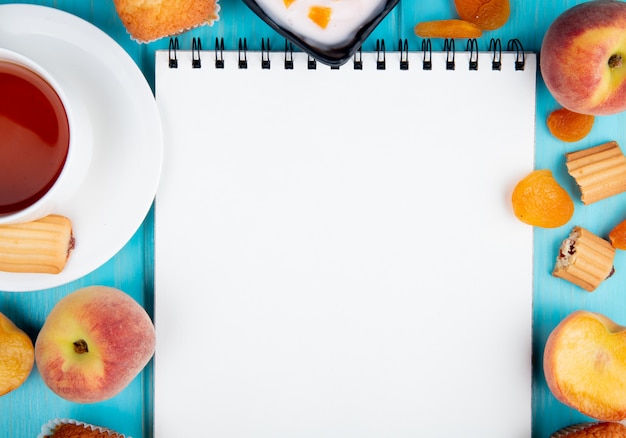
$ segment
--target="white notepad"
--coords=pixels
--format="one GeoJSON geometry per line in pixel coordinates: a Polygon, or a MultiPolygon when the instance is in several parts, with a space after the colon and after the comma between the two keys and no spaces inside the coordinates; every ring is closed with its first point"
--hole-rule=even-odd
{"type": "Polygon", "coordinates": [[[443,437],[460,436],[528,438],[531,423],[532,229],[515,219],[509,199],[514,185],[532,170],[534,153],[536,56],[526,53],[523,71],[514,69],[520,54],[503,52],[501,71],[492,70],[492,52],[480,52],[477,71],[469,70],[470,52],[456,51],[453,70],[445,70],[450,53],[432,52],[432,70],[423,70],[423,52],[384,52],[385,70],[376,69],[381,53],[362,53],[362,70],[355,70],[351,62],[336,70],[320,64],[309,70],[305,53],[246,52],[247,69],[238,69],[238,51],[217,53],[225,68],[215,68],[215,53],[178,50],[178,68],[168,67],[169,51],[156,52],[156,95],[164,129],[165,153],[161,184],[156,198],[155,235],[156,278],[155,437],[202,436],[217,438],[443,437]],[[285,57],[294,61],[293,69],[285,69],[285,57]],[[400,70],[400,60],[408,60],[409,70],[400,70]],[[191,68],[198,54],[202,68],[191,68]],[[270,61],[270,69],[261,68],[262,60],[270,61]]]}

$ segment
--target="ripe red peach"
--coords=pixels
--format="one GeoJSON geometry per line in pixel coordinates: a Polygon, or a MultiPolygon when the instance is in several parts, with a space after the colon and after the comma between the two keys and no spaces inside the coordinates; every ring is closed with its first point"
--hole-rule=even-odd
{"type": "Polygon", "coordinates": [[[596,0],[579,4],[570,8],[556,18],[545,33],[540,52],[540,66],[543,79],[548,89],[557,102],[569,110],[583,114],[600,115],[614,114],[626,110],[626,38],[624,32],[626,28],[626,3],[612,0],[596,0]]]}
{"type": "Polygon", "coordinates": [[[142,370],[152,357],[155,349],[155,332],[153,323],[144,308],[129,295],[116,288],[100,286],[91,286],[73,292],[61,299],[50,312],[35,342],[35,361],[42,379],[51,390],[64,399],[79,403],[93,403],[112,398],[124,389],[142,370]]]}

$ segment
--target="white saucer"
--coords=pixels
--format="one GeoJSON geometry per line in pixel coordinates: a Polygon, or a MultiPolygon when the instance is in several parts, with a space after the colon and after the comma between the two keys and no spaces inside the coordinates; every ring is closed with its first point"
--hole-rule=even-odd
{"type": "Polygon", "coordinates": [[[92,163],[85,181],[76,194],[58,213],[69,217],[73,222],[76,246],[64,270],[59,274],[19,274],[0,272],[0,291],[31,291],[59,286],[80,278],[104,264],[126,244],[141,225],[154,200],[161,170],[163,141],[161,124],[154,96],[142,73],[129,55],[108,35],[96,27],[78,17],[56,9],[42,6],[9,4],[0,6],[0,45],[30,57],[50,71],[67,91],[80,94],[91,119],[94,137],[92,163]]]}

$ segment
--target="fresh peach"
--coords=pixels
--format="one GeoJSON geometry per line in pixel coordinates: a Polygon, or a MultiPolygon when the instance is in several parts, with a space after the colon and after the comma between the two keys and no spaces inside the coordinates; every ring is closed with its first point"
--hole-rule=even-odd
{"type": "Polygon", "coordinates": [[[61,299],[50,312],[35,342],[35,360],[42,379],[51,390],[64,399],[79,403],[93,403],[111,398],[123,390],[141,371],[153,356],[155,345],[155,333],[154,326],[147,312],[130,296],[118,289],[101,286],[91,286],[73,292],[61,299]]]}
{"type": "Polygon", "coordinates": [[[545,347],[543,365],[546,380],[549,388],[557,400],[592,418],[604,421],[620,421],[626,418],[626,342],[626,327],[621,326],[602,314],[581,310],[572,313],[559,323],[549,336],[545,347]]]}
{"type": "Polygon", "coordinates": [[[543,79],[548,89],[557,102],[569,110],[583,114],[600,115],[614,114],[626,110],[626,33],[626,3],[612,0],[594,0],[574,6],[556,18],[545,33],[540,52],[541,59],[540,66],[543,79]]]}

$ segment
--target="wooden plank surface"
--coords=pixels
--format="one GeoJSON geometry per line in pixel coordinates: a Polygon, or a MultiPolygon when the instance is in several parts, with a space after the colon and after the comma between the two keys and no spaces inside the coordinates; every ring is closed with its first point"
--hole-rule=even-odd
{"type": "MultiPolygon", "coordinates": [[[[558,107],[539,76],[537,94],[536,168],[550,168],[557,178],[575,199],[576,211],[569,225],[552,230],[536,229],[534,235],[534,319],[533,352],[535,369],[533,373],[533,436],[546,437],[555,430],[566,425],[587,420],[584,416],[562,405],[553,398],[545,383],[541,366],[543,345],[550,331],[564,317],[573,310],[582,308],[601,312],[619,322],[626,323],[626,309],[623,298],[626,260],[620,251],[616,258],[616,275],[590,295],[550,275],[558,247],[573,225],[580,225],[605,236],[614,224],[626,217],[626,197],[620,195],[594,205],[583,206],[579,199],[578,189],[565,170],[564,153],[612,140],[624,143],[625,114],[598,118],[591,134],[580,142],[566,145],[551,137],[545,126],[545,120],[549,112],[558,107]]],[[[0,398],[0,437],[35,437],[42,423],[53,417],[68,416],[111,426],[137,438],[151,436],[152,408],[151,404],[152,376],[150,366],[123,394],[108,402],[91,405],[77,405],[60,400],[45,387],[35,371],[20,389],[0,398]]],[[[152,313],[153,309],[152,258],[152,239],[153,217],[150,213],[142,227],[125,247],[105,265],[86,277],[68,285],[44,291],[25,293],[0,292],[0,309],[35,338],[48,312],[61,297],[83,285],[104,284],[120,287],[136,298],[152,313]]],[[[181,47],[191,48],[191,37],[201,37],[205,49],[211,49],[215,37],[223,37],[227,48],[235,48],[238,38],[246,36],[250,49],[259,49],[261,38],[269,38],[273,49],[281,50],[285,41],[254,15],[238,0],[221,0],[220,20],[211,27],[203,27],[179,36],[181,47]]],[[[85,2],[81,0],[46,0],[27,2],[55,7],[72,13],[96,25],[116,40],[140,66],[150,84],[154,84],[154,50],[167,48],[167,38],[144,46],[131,40],[118,18],[111,0],[85,2]]],[[[479,40],[480,49],[487,49],[490,37],[500,38],[504,43],[510,38],[519,38],[526,50],[538,52],[546,29],[558,14],[581,1],[577,0],[512,0],[510,21],[500,30],[485,33],[479,40]]],[[[376,38],[383,38],[394,48],[399,38],[407,38],[412,51],[419,49],[420,40],[413,34],[413,27],[418,21],[448,18],[455,16],[453,0],[413,2],[403,0],[376,29],[363,46],[363,50],[374,50],[376,38]]],[[[433,48],[440,51],[443,47],[442,40],[433,40],[433,48]]],[[[489,130],[489,121],[485,120],[484,129],[489,130]]],[[[0,4],[14,2],[0,0],[0,4]]]]}

